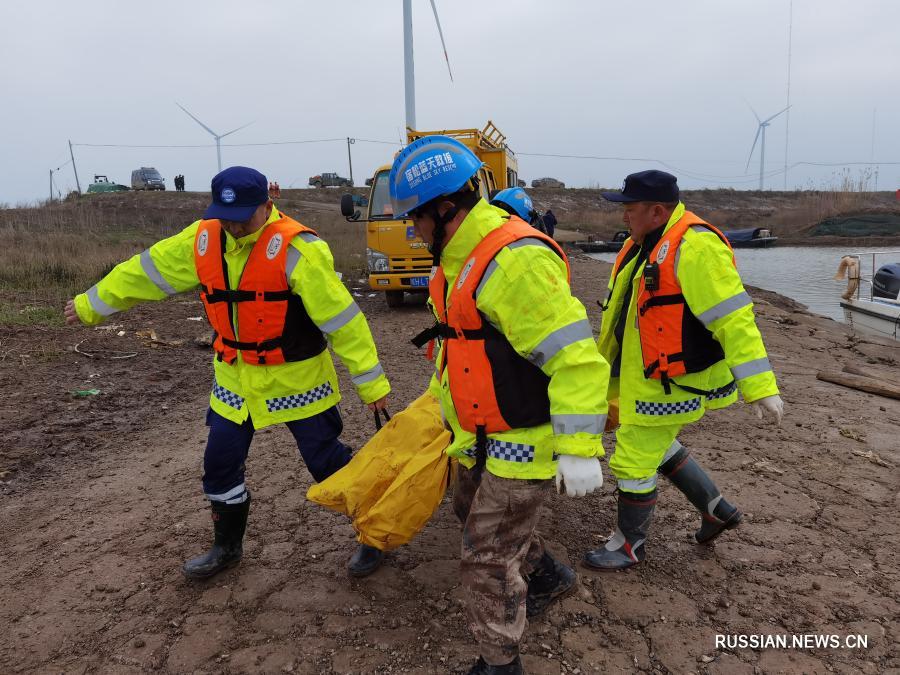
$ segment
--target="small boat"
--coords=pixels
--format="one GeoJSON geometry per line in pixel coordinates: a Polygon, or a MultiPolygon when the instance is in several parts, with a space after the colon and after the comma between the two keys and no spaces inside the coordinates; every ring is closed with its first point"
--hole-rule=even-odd
{"type": "Polygon", "coordinates": [[[585,241],[579,241],[573,242],[573,245],[579,248],[584,252],[588,253],[611,252],[618,252],[622,247],[629,235],[629,231],[617,231],[611,241],[589,239],[585,241]]]}
{"type": "Polygon", "coordinates": [[[842,279],[847,274],[848,286],[840,304],[844,314],[845,322],[860,332],[900,340],[900,262],[889,263],[875,269],[876,256],[890,255],[900,259],[900,251],[883,251],[851,254],[842,258],[836,279],[842,279]],[[862,256],[866,257],[870,272],[868,278],[861,271],[860,260],[862,256]],[[862,283],[869,286],[869,293],[861,292],[862,283]]]}
{"type": "Polygon", "coordinates": [[[728,239],[733,248],[763,248],[773,246],[776,242],[778,238],[771,235],[771,231],[768,228],[758,227],[724,231],[722,232],[728,239]]]}

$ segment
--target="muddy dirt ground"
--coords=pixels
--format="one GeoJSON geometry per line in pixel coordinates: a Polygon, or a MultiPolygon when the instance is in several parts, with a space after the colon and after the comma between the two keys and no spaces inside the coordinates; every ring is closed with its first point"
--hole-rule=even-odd
{"type": "MultiPolygon", "coordinates": [[[[208,353],[191,342],[205,331],[198,300],[183,296],[112,318],[113,329],[3,328],[0,358],[0,672],[79,673],[300,673],[465,672],[476,654],[467,632],[458,584],[459,528],[446,502],[414,542],[391,553],[382,569],[367,580],[350,580],[344,567],[356,543],[348,520],[305,501],[310,479],[285,428],[262,430],[253,444],[247,478],[254,495],[243,564],[205,583],[189,583],[180,574],[181,561],[206,549],[211,527],[200,484],[206,402],[212,376],[208,353]],[[154,329],[158,342],[138,333],[154,329]]],[[[899,403],[815,380],[817,369],[866,364],[900,380],[900,347],[852,337],[844,327],[773,294],[754,290],[760,324],[786,400],[787,416],[781,429],[762,424],[745,404],[710,414],[681,437],[747,516],[744,525],[706,548],[691,543],[698,516],[675,489],[664,483],[646,562],[634,570],[609,576],[580,569],[578,590],[529,626],[522,649],[528,673],[652,672],[657,673],[900,673],[900,517],[899,403]],[[716,649],[715,634],[776,635],[809,633],[866,635],[867,649],[716,649]]],[[[391,406],[398,410],[424,390],[430,364],[405,340],[429,322],[423,305],[412,301],[399,311],[388,311],[382,298],[358,291],[394,389],[391,406]]],[[[540,524],[554,552],[576,564],[586,549],[599,546],[613,526],[615,503],[610,473],[601,494],[578,500],[551,496],[540,524]]],[[[574,261],[574,284],[595,325],[608,266],[580,256],[574,261]]],[[[359,448],[372,432],[372,420],[353,394],[344,372],[345,440],[359,448]]]]}

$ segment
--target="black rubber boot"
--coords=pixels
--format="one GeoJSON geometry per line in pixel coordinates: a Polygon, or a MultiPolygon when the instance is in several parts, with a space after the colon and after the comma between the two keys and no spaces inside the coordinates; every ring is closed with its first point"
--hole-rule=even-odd
{"type": "Polygon", "coordinates": [[[360,544],[348,563],[348,572],[351,576],[359,578],[367,576],[373,573],[381,566],[384,556],[384,552],[377,548],[364,544],[360,544]]]}
{"type": "Polygon", "coordinates": [[[214,531],[214,542],[212,548],[204,554],[185,562],[183,566],[183,574],[190,579],[206,579],[223,570],[238,564],[242,556],[242,542],[246,527],[250,504],[250,496],[248,492],[247,500],[239,504],[229,504],[214,501],[210,502],[214,531]]]}
{"type": "Polygon", "coordinates": [[[522,675],[524,673],[520,657],[518,655],[511,663],[499,666],[488,665],[481,656],[472,668],[467,675],[522,675]]]}
{"type": "Polygon", "coordinates": [[[590,551],[585,555],[584,564],[589,567],[603,571],[616,571],[630,568],[645,559],[645,542],[657,499],[657,492],[655,488],[651,493],[630,493],[618,491],[618,525],[616,530],[603,548],[590,551]]]}
{"type": "Polygon", "coordinates": [[[742,513],[722,497],[720,492],[712,480],[693,458],[685,447],[681,446],[679,450],[660,467],[660,472],[668,478],[687,498],[702,515],[701,528],[695,532],[695,539],[699,544],[711,541],[724,531],[738,526],[742,518],[742,513]]]}
{"type": "Polygon", "coordinates": [[[566,594],[575,587],[576,577],[574,570],[553,558],[549,553],[545,551],[534,571],[526,578],[528,586],[526,602],[526,617],[531,619],[543,613],[552,602],[566,594]]]}

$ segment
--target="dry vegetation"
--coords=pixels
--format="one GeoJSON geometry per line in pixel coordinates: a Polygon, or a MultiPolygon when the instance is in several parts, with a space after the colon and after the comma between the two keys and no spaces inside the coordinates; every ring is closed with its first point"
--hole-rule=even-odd
{"type": "MultiPolygon", "coordinates": [[[[141,251],[160,239],[173,235],[201,216],[208,201],[207,196],[196,193],[122,193],[94,195],[47,203],[31,208],[0,209],[0,234],[5,244],[0,250],[0,325],[9,325],[62,322],[61,308],[69,297],[88,288],[120,262],[141,251]]],[[[319,191],[295,191],[277,203],[284,211],[319,231],[328,241],[334,255],[336,268],[346,275],[360,276],[365,266],[365,244],[364,225],[347,223],[338,213],[339,192],[329,190],[319,191]]]]}
{"type": "MultiPolygon", "coordinates": [[[[0,208],[0,234],[5,244],[0,253],[0,325],[61,323],[61,307],[70,296],[88,288],[119,262],[139,252],[156,241],[179,231],[201,216],[209,200],[205,193],[106,193],[45,203],[35,207],[0,208]]],[[[724,229],[755,226],[768,226],[787,243],[808,243],[809,230],[824,219],[843,214],[900,212],[900,205],[893,193],[864,191],[867,185],[851,180],[848,173],[835,189],[799,192],[771,192],[720,190],[684,191],[683,198],[689,207],[724,229]]],[[[329,242],[337,270],[353,281],[365,275],[365,224],[347,222],[339,215],[340,190],[303,190],[284,190],[278,205],[287,213],[315,229],[329,242]]],[[[601,200],[598,189],[530,189],[539,210],[553,209],[560,222],[559,227],[607,237],[624,228],[619,206],[601,200]]],[[[367,194],[367,188],[355,188],[357,194],[367,194]]],[[[830,243],[821,236],[814,243],[830,243]]]]}

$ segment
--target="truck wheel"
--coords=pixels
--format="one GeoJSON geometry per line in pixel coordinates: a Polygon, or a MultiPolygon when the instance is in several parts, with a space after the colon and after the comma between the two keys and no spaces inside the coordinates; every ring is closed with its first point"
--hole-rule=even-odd
{"type": "Polygon", "coordinates": [[[404,291],[387,291],[385,294],[386,302],[389,308],[397,308],[403,306],[404,302],[404,291]]]}
{"type": "Polygon", "coordinates": [[[314,182],[314,187],[317,189],[319,189],[323,187],[323,185],[321,181],[318,181],[314,182]]]}

